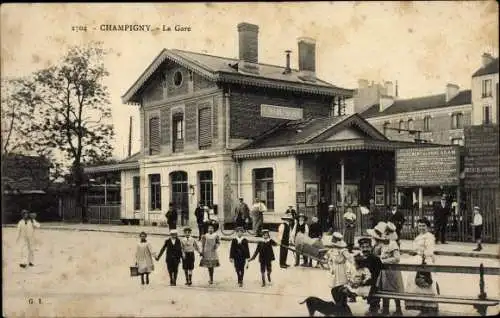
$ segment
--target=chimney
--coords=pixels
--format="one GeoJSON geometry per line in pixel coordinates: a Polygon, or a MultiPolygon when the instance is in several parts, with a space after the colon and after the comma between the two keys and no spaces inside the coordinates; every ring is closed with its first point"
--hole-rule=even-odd
{"type": "Polygon", "coordinates": [[[482,58],[482,67],[485,67],[492,62],[493,62],[494,59],[492,55],[488,53],[483,53],[482,58]]]}
{"type": "Polygon", "coordinates": [[[395,98],[397,98],[399,96],[398,91],[398,82],[396,79],[395,88],[395,98]]]}
{"type": "Polygon", "coordinates": [[[379,112],[382,112],[389,107],[394,104],[394,100],[393,96],[384,95],[380,95],[379,104],[379,112]]]}
{"type": "Polygon", "coordinates": [[[368,80],[364,79],[359,79],[358,82],[358,87],[359,89],[363,89],[368,88],[368,80]]]}
{"type": "Polygon", "coordinates": [[[286,64],[285,69],[283,73],[283,74],[287,74],[291,73],[290,60],[290,56],[291,50],[287,50],[285,51],[286,55],[286,64]]]}
{"type": "Polygon", "coordinates": [[[315,69],[316,71],[315,62],[315,55],[316,43],[315,39],[304,37],[298,39],[299,70],[303,78],[307,80],[315,80],[315,69]]]}
{"type": "Polygon", "coordinates": [[[445,91],[446,97],[446,102],[448,102],[456,96],[458,96],[457,95],[459,91],[459,86],[454,84],[448,83],[446,86],[446,93],[445,91]]]}
{"type": "Polygon", "coordinates": [[[258,62],[258,35],[259,27],[256,25],[244,22],[238,24],[239,42],[239,52],[240,68],[247,72],[258,72],[258,66],[256,65],[258,62]]]}
{"type": "Polygon", "coordinates": [[[387,95],[392,97],[394,96],[393,85],[392,81],[386,81],[385,83],[386,93],[387,95]]]}

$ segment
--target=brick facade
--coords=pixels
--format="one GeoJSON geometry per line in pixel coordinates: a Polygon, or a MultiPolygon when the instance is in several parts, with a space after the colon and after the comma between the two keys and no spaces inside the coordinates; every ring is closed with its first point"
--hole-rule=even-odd
{"type": "Polygon", "coordinates": [[[230,119],[231,123],[230,132],[231,138],[253,138],[259,135],[277,125],[286,121],[283,119],[267,118],[261,117],[260,104],[265,104],[295,108],[302,108],[304,113],[304,117],[313,116],[328,116],[330,110],[331,98],[303,94],[299,95],[295,95],[289,92],[285,92],[274,90],[255,89],[248,87],[243,88],[239,87],[232,87],[230,98],[230,119]]]}

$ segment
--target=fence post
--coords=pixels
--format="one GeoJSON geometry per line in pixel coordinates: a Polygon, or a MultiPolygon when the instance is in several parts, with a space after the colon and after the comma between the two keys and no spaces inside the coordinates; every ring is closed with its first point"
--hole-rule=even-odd
{"type": "Polygon", "coordinates": [[[101,206],[98,206],[98,224],[101,224],[101,216],[102,218],[101,206]]]}

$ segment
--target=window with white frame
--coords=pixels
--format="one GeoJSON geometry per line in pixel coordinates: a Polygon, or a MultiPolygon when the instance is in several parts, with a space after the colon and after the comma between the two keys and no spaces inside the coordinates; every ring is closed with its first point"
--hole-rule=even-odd
{"type": "Polygon", "coordinates": [[[491,109],[490,105],[484,105],[483,108],[483,124],[487,124],[491,123],[491,109]]]}
{"type": "Polygon", "coordinates": [[[274,192],[273,169],[271,168],[264,168],[260,169],[253,169],[254,181],[254,189],[255,197],[261,199],[267,207],[267,211],[274,211],[274,192]]]}
{"type": "Polygon", "coordinates": [[[134,210],[138,210],[142,209],[140,207],[140,177],[138,176],[134,176],[133,179],[133,200],[134,210]]]}
{"type": "Polygon", "coordinates": [[[183,151],[184,139],[184,117],[183,113],[177,113],[172,116],[173,127],[173,151],[176,152],[181,152],[183,151]]]}
{"type": "Polygon", "coordinates": [[[461,113],[453,113],[451,116],[451,129],[456,129],[463,128],[463,114],[461,113]]]}
{"type": "Polygon", "coordinates": [[[150,190],[150,210],[161,210],[161,179],[160,174],[150,174],[149,176],[150,190]]]}
{"type": "Polygon", "coordinates": [[[482,97],[491,97],[492,95],[492,81],[491,79],[487,79],[482,81],[482,97]]]}
{"type": "Polygon", "coordinates": [[[431,130],[430,126],[431,128],[431,116],[428,115],[424,117],[424,131],[429,131],[431,130]]]}
{"type": "Polygon", "coordinates": [[[212,171],[199,171],[198,173],[199,185],[199,191],[200,199],[199,201],[204,205],[211,207],[213,206],[213,176],[212,171]]]}
{"type": "Polygon", "coordinates": [[[413,119],[408,119],[407,126],[408,126],[408,130],[414,130],[414,123],[413,119]]]}

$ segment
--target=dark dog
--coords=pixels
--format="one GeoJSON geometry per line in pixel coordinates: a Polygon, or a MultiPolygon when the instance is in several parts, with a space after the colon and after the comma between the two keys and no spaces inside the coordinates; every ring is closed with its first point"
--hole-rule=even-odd
{"type": "Polygon", "coordinates": [[[305,301],[298,303],[301,304],[307,303],[306,304],[310,317],[313,317],[316,311],[326,316],[352,316],[352,313],[348,305],[342,304],[336,304],[332,301],[328,302],[321,299],[317,297],[309,297],[304,300],[305,301]]]}

